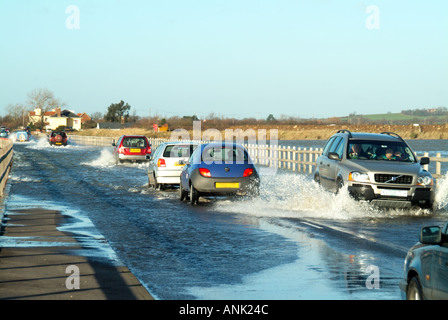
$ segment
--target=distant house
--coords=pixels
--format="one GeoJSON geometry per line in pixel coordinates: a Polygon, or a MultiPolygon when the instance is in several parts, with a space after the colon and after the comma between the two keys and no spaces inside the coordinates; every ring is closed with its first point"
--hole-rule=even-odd
{"type": "Polygon", "coordinates": [[[92,120],[90,116],[85,113],[77,113],[78,116],[81,117],[81,124],[85,124],[87,122],[92,120]]]}
{"type": "Polygon", "coordinates": [[[68,110],[61,110],[59,107],[52,110],[53,111],[48,111],[42,114],[42,109],[37,108],[33,111],[29,112],[29,122],[35,124],[35,125],[41,123],[43,120],[43,127],[45,131],[55,130],[57,128],[61,126],[68,128],[71,128],[75,130],[80,130],[82,122],[83,116],[76,114],[72,111],[68,110]]]}

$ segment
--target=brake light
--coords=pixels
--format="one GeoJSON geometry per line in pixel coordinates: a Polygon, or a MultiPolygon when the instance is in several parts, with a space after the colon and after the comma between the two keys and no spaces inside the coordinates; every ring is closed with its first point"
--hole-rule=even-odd
{"type": "Polygon", "coordinates": [[[205,168],[199,168],[199,172],[202,176],[207,177],[211,177],[211,173],[210,170],[209,170],[205,168]]]}
{"type": "Polygon", "coordinates": [[[248,168],[244,170],[243,177],[248,177],[252,175],[253,174],[253,170],[252,168],[248,168]]]}
{"type": "Polygon", "coordinates": [[[160,167],[166,167],[166,164],[165,159],[160,158],[159,160],[158,158],[157,166],[160,167]]]}
{"type": "Polygon", "coordinates": [[[151,147],[152,146],[148,146],[147,150],[146,151],[147,154],[150,154],[152,152],[151,147]]]}
{"type": "Polygon", "coordinates": [[[118,149],[118,153],[124,154],[124,149],[125,148],[121,147],[118,149]]]}

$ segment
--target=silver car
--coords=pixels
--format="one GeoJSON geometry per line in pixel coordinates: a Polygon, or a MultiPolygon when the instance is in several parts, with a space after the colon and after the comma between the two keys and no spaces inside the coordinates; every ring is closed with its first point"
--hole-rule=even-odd
{"type": "Polygon", "coordinates": [[[391,132],[384,132],[380,134],[362,133],[352,133],[347,130],[340,130],[328,140],[321,155],[316,159],[316,168],[313,179],[327,189],[337,192],[346,185],[350,194],[355,199],[368,201],[379,206],[397,207],[404,208],[414,206],[431,209],[434,202],[435,187],[432,175],[421,166],[429,163],[429,157],[422,157],[419,162],[416,155],[400,136],[391,132]]]}
{"type": "Polygon", "coordinates": [[[400,282],[400,286],[402,298],[409,300],[422,300],[427,299],[448,300],[448,222],[442,229],[438,226],[429,226],[421,229],[419,242],[408,251],[404,264],[404,277],[400,282]]]}
{"type": "Polygon", "coordinates": [[[148,182],[149,186],[154,186],[156,189],[165,185],[180,185],[180,175],[183,168],[193,152],[199,144],[195,142],[165,142],[158,146],[155,152],[150,158],[147,171],[148,177],[148,182]]]}

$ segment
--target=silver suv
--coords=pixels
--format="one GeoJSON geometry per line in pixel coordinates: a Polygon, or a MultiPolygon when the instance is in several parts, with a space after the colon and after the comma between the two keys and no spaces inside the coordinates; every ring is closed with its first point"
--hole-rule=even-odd
{"type": "Polygon", "coordinates": [[[357,200],[364,200],[380,206],[407,208],[413,206],[432,209],[435,191],[433,176],[421,166],[429,163],[429,157],[422,157],[419,162],[416,155],[400,136],[391,132],[384,132],[380,134],[362,133],[352,133],[347,130],[340,130],[329,139],[324,148],[322,155],[317,158],[314,180],[327,189],[338,192],[341,187],[347,186],[350,195],[357,200]]]}

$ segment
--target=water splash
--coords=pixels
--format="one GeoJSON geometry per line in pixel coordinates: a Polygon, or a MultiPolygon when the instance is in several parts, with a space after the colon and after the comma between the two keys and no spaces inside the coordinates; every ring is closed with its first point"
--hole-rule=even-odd
{"type": "MultiPolygon", "coordinates": [[[[431,211],[418,208],[405,209],[379,208],[367,202],[354,200],[349,194],[347,188],[342,188],[338,194],[329,192],[316,183],[307,175],[288,173],[281,173],[274,176],[263,176],[259,197],[251,200],[233,201],[220,201],[215,205],[216,210],[239,213],[261,217],[302,218],[317,218],[342,220],[368,218],[391,218],[403,216],[418,216],[427,215],[431,211]]],[[[446,212],[448,200],[448,178],[440,183],[436,198],[436,212],[446,212]]]]}
{"type": "Polygon", "coordinates": [[[447,172],[444,177],[438,180],[435,198],[435,202],[436,204],[437,210],[444,211],[448,211],[448,172],[447,172]]]}
{"type": "Polygon", "coordinates": [[[82,163],[83,165],[87,165],[96,167],[100,167],[104,168],[111,167],[116,165],[116,162],[113,155],[112,150],[111,150],[107,148],[103,148],[101,151],[100,155],[98,158],[91,161],[82,163]]]}

